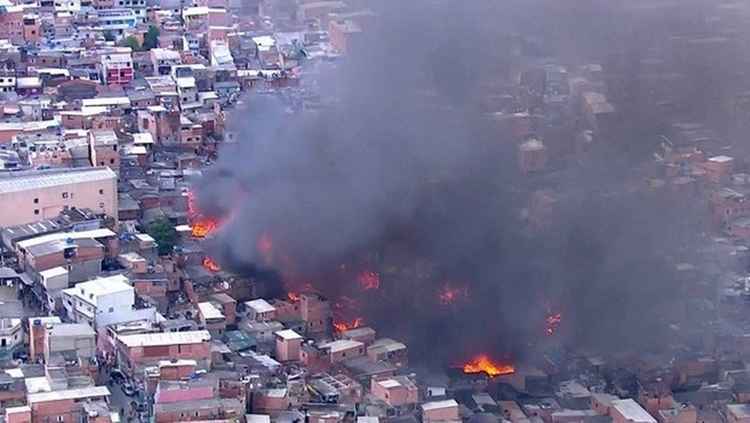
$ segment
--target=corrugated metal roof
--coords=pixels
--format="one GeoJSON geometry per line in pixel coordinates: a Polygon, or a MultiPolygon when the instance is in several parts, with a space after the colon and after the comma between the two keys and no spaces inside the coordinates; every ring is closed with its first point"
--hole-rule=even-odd
{"type": "Polygon", "coordinates": [[[8,175],[4,177],[0,177],[0,194],[23,191],[27,190],[53,187],[63,185],[105,180],[117,180],[117,175],[110,168],[91,168],[72,171],[52,172],[38,172],[8,175]]]}

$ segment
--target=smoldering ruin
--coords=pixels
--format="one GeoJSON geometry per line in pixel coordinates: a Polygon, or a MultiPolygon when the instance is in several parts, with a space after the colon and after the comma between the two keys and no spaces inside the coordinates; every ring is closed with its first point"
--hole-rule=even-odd
{"type": "MultiPolygon", "coordinates": [[[[507,2],[472,1],[453,8],[452,2],[423,0],[374,5],[377,15],[354,51],[321,77],[302,77],[307,87],[326,86],[323,110],[292,114],[279,98],[255,93],[243,98],[243,106],[228,119],[236,142],[223,147],[218,161],[199,183],[198,198],[201,210],[224,221],[212,242],[218,262],[232,270],[249,274],[281,290],[299,290],[309,286],[333,298],[344,296],[356,301],[364,320],[384,333],[407,338],[412,352],[445,362],[459,355],[488,350],[518,356],[545,339],[545,323],[550,315],[561,315],[554,335],[596,349],[648,350],[680,316],[672,302],[681,285],[675,264],[687,260],[702,218],[699,211],[684,210],[662,197],[629,190],[632,167],[649,164],[649,158],[617,142],[601,142],[591,148],[586,161],[542,176],[519,173],[517,142],[498,126],[496,113],[487,110],[485,99],[501,89],[490,81],[517,78],[522,64],[517,48],[533,49],[535,41],[524,38],[522,26],[546,27],[551,40],[561,31],[571,36],[556,43],[540,42],[553,55],[555,49],[579,49],[577,57],[599,54],[603,46],[576,44],[601,29],[578,22],[576,12],[537,5],[513,5],[507,2]],[[357,278],[363,271],[377,274],[377,289],[363,289],[357,278]],[[534,205],[540,197],[549,201],[544,213],[534,205]],[[544,225],[536,226],[537,213],[543,213],[544,225]]],[[[609,141],[637,138],[624,117],[609,141]]],[[[579,14],[611,13],[582,5],[579,14]]]]}

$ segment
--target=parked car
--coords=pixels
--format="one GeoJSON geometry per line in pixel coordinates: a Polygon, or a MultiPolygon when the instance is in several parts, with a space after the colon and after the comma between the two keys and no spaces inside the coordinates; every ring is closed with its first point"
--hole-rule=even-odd
{"type": "Polygon", "coordinates": [[[110,380],[116,383],[121,383],[125,382],[127,378],[126,376],[121,370],[117,369],[113,369],[110,373],[110,380]]]}
{"type": "Polygon", "coordinates": [[[122,385],[122,390],[124,394],[128,396],[132,396],[136,394],[136,390],[133,384],[129,382],[124,382],[122,385]]]}

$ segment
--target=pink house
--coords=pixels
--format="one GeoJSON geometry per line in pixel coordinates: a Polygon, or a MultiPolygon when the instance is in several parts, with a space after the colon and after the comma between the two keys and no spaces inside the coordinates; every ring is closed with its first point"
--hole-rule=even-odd
{"type": "Polygon", "coordinates": [[[300,361],[300,355],[303,338],[293,330],[288,329],[275,332],[276,346],[276,359],[281,362],[292,361],[300,361]]]}
{"type": "Polygon", "coordinates": [[[109,389],[105,386],[90,386],[88,387],[30,394],[26,398],[31,411],[32,421],[36,422],[53,421],[63,423],[78,423],[85,414],[83,406],[93,401],[106,401],[110,395],[109,389]]]}
{"type": "Polygon", "coordinates": [[[399,407],[418,403],[418,388],[407,376],[395,376],[394,377],[378,378],[371,379],[371,392],[373,396],[380,399],[392,407],[399,407]]]}
{"type": "Polygon", "coordinates": [[[208,331],[200,330],[196,331],[153,333],[138,334],[119,336],[117,340],[121,361],[131,369],[141,365],[157,363],[164,360],[179,359],[196,360],[198,367],[205,368],[210,367],[210,344],[211,336],[208,331]]]}
{"type": "Polygon", "coordinates": [[[160,404],[189,401],[197,401],[215,398],[218,390],[218,385],[217,380],[199,379],[194,380],[180,381],[161,381],[158,385],[154,397],[154,403],[160,404]]]}

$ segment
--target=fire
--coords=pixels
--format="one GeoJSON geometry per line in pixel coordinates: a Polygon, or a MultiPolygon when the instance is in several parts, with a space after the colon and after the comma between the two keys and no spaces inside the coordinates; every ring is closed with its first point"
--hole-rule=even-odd
{"type": "Polygon", "coordinates": [[[206,218],[200,218],[192,223],[191,231],[193,236],[199,238],[204,238],[213,232],[218,226],[218,222],[212,219],[206,218]]]}
{"type": "Polygon", "coordinates": [[[289,292],[287,293],[287,297],[290,301],[295,302],[301,301],[300,300],[301,298],[300,293],[296,292],[289,292]]]}
{"type": "Polygon", "coordinates": [[[463,365],[463,372],[467,374],[473,374],[484,373],[492,378],[497,376],[513,374],[515,371],[514,365],[504,364],[500,364],[492,361],[488,356],[483,354],[476,357],[463,365]]]}
{"type": "Polygon", "coordinates": [[[457,288],[446,284],[438,293],[438,300],[440,304],[447,305],[453,304],[460,299],[467,298],[468,296],[468,288],[457,288]]]}
{"type": "Polygon", "coordinates": [[[206,256],[205,258],[204,256],[202,263],[203,267],[212,272],[217,272],[221,271],[221,268],[215,260],[214,260],[210,257],[206,256]]]}
{"type": "Polygon", "coordinates": [[[553,313],[555,314],[550,314],[546,317],[545,321],[546,325],[545,329],[546,333],[550,336],[554,334],[558,329],[561,323],[562,316],[561,313],[553,313]]]}
{"type": "Polygon", "coordinates": [[[346,321],[339,321],[333,323],[334,329],[338,332],[343,332],[348,330],[357,328],[362,326],[364,322],[362,317],[358,317],[353,320],[348,322],[346,321]]]}
{"type": "Polygon", "coordinates": [[[193,236],[199,238],[203,238],[207,236],[217,229],[219,225],[219,221],[215,219],[203,216],[202,216],[195,203],[195,197],[192,191],[187,191],[188,203],[188,215],[191,225],[191,231],[193,236]]]}
{"type": "Polygon", "coordinates": [[[380,285],[380,277],[379,273],[371,271],[364,271],[358,275],[357,279],[361,288],[364,290],[369,290],[378,289],[380,285]]]}

